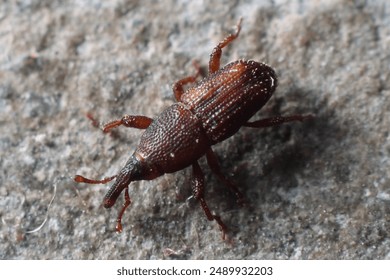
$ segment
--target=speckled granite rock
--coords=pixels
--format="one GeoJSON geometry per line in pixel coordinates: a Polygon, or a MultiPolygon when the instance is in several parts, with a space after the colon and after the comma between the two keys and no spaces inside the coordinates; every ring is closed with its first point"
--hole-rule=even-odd
{"type": "Polygon", "coordinates": [[[0,253],[1,259],[155,259],[174,258],[197,259],[390,259],[390,112],[390,4],[386,1],[235,1],[230,4],[209,4],[205,1],[76,1],[33,1],[6,1],[0,5],[0,253]],[[124,216],[124,232],[119,235],[113,232],[118,206],[107,212],[100,204],[107,187],[75,184],[71,179],[75,173],[98,178],[117,173],[137,144],[141,131],[120,128],[113,136],[104,135],[91,125],[85,114],[90,111],[103,122],[126,114],[143,114],[153,117],[173,102],[171,83],[195,71],[190,63],[195,59],[206,66],[212,47],[230,31],[240,17],[244,18],[242,34],[223,54],[223,64],[241,58],[263,61],[273,66],[279,74],[279,87],[271,102],[254,118],[301,113],[315,113],[315,120],[259,130],[245,128],[229,140],[214,147],[222,167],[248,198],[249,208],[238,208],[233,195],[213,176],[202,159],[201,164],[206,174],[209,203],[231,228],[235,246],[222,242],[217,225],[206,220],[198,205],[176,198],[189,196],[190,170],[164,176],[154,181],[133,183],[130,190],[133,203],[124,216]],[[35,233],[24,233],[38,228],[47,216],[47,222],[35,233]],[[177,252],[168,257],[169,249],[177,252]]]}

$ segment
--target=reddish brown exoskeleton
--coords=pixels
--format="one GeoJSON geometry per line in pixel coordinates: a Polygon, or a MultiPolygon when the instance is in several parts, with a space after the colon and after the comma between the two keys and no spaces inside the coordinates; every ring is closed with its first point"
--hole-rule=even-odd
{"type": "Polygon", "coordinates": [[[155,119],[143,116],[125,116],[121,119],[113,121],[103,126],[103,131],[108,132],[114,128],[121,125],[145,130],[138,146],[133,154],[117,175],[100,180],[91,180],[79,175],[74,176],[74,181],[92,184],[106,183],[116,178],[115,182],[106,195],[103,202],[105,209],[113,206],[120,194],[124,190],[125,201],[117,219],[116,231],[122,231],[122,225],[121,220],[124,212],[131,202],[128,190],[129,185],[132,181],[143,180],[151,180],[164,174],[178,171],[191,165],[193,170],[192,187],[193,197],[198,200],[208,220],[217,222],[223,234],[223,240],[228,229],[218,215],[213,214],[209,209],[204,196],[204,175],[198,163],[198,159],[205,155],[210,168],[217,176],[236,196],[238,201],[242,201],[243,196],[237,188],[222,174],[216,156],[210,147],[234,135],[242,126],[259,128],[272,126],[291,121],[301,121],[310,116],[295,115],[287,117],[273,117],[252,122],[248,121],[271,97],[277,86],[277,77],[274,70],[266,64],[258,62],[241,60],[233,62],[220,69],[221,50],[238,37],[241,27],[241,19],[237,25],[237,31],[227,37],[215,47],[210,57],[208,75],[189,89],[184,90],[183,86],[195,82],[199,74],[199,67],[196,75],[183,78],[174,84],[173,91],[177,102],[166,109],[155,119]]]}

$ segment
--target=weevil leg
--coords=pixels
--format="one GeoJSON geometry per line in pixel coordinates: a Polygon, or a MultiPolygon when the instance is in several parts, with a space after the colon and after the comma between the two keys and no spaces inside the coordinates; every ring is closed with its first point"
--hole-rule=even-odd
{"type": "Polygon", "coordinates": [[[243,126],[250,127],[259,128],[275,126],[288,122],[295,121],[303,121],[314,117],[314,116],[310,114],[308,115],[299,115],[285,116],[287,117],[280,116],[268,118],[256,121],[250,122],[245,123],[243,126]]]}
{"type": "Polygon", "coordinates": [[[110,177],[106,177],[101,180],[89,179],[84,177],[80,175],[75,175],[73,179],[74,179],[74,181],[79,183],[96,184],[104,184],[111,181],[115,178],[118,176],[116,175],[110,177]]]}
{"type": "Polygon", "coordinates": [[[122,232],[122,221],[121,223],[122,217],[125,211],[129,206],[131,204],[131,200],[128,192],[128,188],[127,186],[124,190],[125,193],[124,194],[125,200],[123,204],[122,208],[119,213],[117,219],[116,231],[119,233],[122,232]]]}
{"type": "Polygon", "coordinates": [[[230,189],[232,193],[234,193],[237,199],[237,203],[240,205],[244,205],[244,197],[240,191],[238,190],[237,186],[232,183],[229,179],[225,177],[221,171],[218,161],[217,157],[211,148],[207,151],[206,156],[207,162],[212,171],[218,178],[221,181],[230,189]]]}
{"type": "Polygon", "coordinates": [[[239,35],[241,28],[242,18],[240,18],[237,24],[235,33],[228,36],[217,45],[213,50],[213,51],[210,56],[209,67],[209,74],[213,73],[219,70],[220,66],[220,61],[222,53],[222,49],[237,38],[239,35]]]}
{"type": "Polygon", "coordinates": [[[222,222],[221,218],[217,215],[212,214],[205,200],[204,195],[204,175],[197,161],[192,166],[193,171],[192,184],[192,189],[193,197],[197,200],[198,200],[206,216],[209,221],[215,220],[218,224],[222,233],[222,239],[225,240],[226,232],[227,234],[227,229],[226,225],[222,222]]]}
{"type": "Polygon", "coordinates": [[[120,119],[109,122],[102,126],[102,130],[105,134],[106,133],[110,132],[112,129],[122,125],[126,127],[128,127],[140,129],[146,129],[150,125],[153,120],[154,119],[144,116],[135,116],[125,115],[120,119]]]}
{"type": "Polygon", "coordinates": [[[173,84],[172,90],[173,90],[176,101],[179,102],[181,101],[181,97],[184,92],[184,87],[185,85],[190,83],[194,83],[199,76],[201,72],[200,66],[199,65],[197,61],[193,61],[193,64],[196,70],[196,72],[193,76],[189,76],[182,79],[173,84]]]}
{"type": "MultiPolygon", "coordinates": [[[[114,120],[107,123],[102,126],[101,128],[104,133],[109,133],[113,129],[117,127],[122,125],[126,127],[128,127],[140,129],[146,129],[150,124],[154,120],[150,118],[145,116],[135,116],[125,115],[120,119],[114,120]]],[[[91,120],[93,126],[98,128],[100,126],[99,121],[92,115],[93,114],[89,112],[86,114],[87,118],[91,120]]]]}

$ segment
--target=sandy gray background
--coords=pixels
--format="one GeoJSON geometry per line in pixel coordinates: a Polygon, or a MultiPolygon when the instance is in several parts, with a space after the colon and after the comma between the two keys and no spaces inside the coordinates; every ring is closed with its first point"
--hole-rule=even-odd
{"type": "Polygon", "coordinates": [[[205,1],[0,1],[0,259],[352,259],[390,259],[390,254],[390,67],[390,6],[388,1],[238,1],[209,4],[205,1]],[[114,233],[115,220],[120,203],[107,212],[100,204],[108,186],[93,186],[74,183],[70,178],[77,173],[96,178],[115,174],[137,146],[141,131],[121,128],[113,136],[103,135],[84,115],[90,111],[103,122],[128,114],[142,114],[153,117],[173,102],[171,86],[174,81],[194,72],[192,62],[195,58],[206,67],[212,47],[232,30],[240,17],[244,18],[242,32],[238,40],[224,51],[222,64],[241,58],[263,61],[273,66],[279,74],[279,86],[274,97],[254,118],[301,113],[315,113],[315,120],[260,130],[245,128],[230,139],[214,147],[223,169],[237,184],[248,199],[250,207],[238,208],[232,194],[213,176],[202,159],[201,164],[206,174],[207,194],[211,208],[220,214],[231,230],[236,245],[232,246],[222,241],[217,225],[207,221],[198,205],[184,200],[189,195],[190,169],[147,182],[132,183],[130,190],[133,203],[124,216],[124,233],[114,233]],[[47,223],[34,233],[25,233],[40,226],[47,214],[47,223]],[[55,192],[54,202],[48,206],[55,192]]]}

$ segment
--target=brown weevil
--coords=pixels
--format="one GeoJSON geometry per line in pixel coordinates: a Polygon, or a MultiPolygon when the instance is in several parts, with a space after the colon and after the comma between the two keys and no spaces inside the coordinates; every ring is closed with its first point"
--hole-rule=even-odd
{"type": "Polygon", "coordinates": [[[277,77],[275,71],[269,66],[263,63],[250,60],[238,60],[220,68],[220,59],[224,48],[239,36],[242,20],[240,19],[235,33],[228,36],[216,46],[210,56],[208,75],[198,82],[196,80],[200,73],[199,66],[195,75],[186,77],[176,82],[173,86],[174,95],[177,102],[167,108],[155,119],[144,116],[132,116],[126,115],[120,119],[105,124],[102,129],[106,133],[119,126],[123,126],[141,129],[146,129],[142,135],[139,145],[124,166],[117,175],[99,180],[88,179],[79,175],[74,176],[74,181],[92,184],[103,184],[116,179],[102,201],[105,208],[112,208],[120,194],[124,191],[124,203],[118,215],[116,229],[118,233],[122,231],[122,216],[131,202],[128,190],[129,184],[133,181],[154,179],[166,173],[172,173],[183,169],[191,165],[193,176],[191,181],[192,187],[192,195],[200,204],[208,220],[214,220],[218,223],[224,240],[227,228],[219,216],[212,213],[209,209],[204,196],[204,175],[198,163],[198,159],[205,155],[208,164],[213,172],[236,196],[240,203],[243,199],[241,192],[222,173],[216,157],[211,147],[235,134],[242,126],[258,128],[273,126],[292,121],[302,121],[310,116],[296,115],[285,117],[280,116],[249,122],[250,118],[266,104],[277,87],[277,77]],[[185,91],[184,86],[191,83],[196,83],[185,91]]]}

